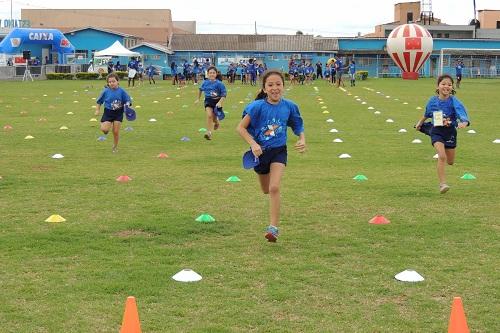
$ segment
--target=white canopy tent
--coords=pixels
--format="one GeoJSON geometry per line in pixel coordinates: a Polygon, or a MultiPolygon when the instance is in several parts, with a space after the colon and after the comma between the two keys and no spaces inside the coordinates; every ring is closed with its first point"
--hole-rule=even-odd
{"type": "Polygon", "coordinates": [[[126,48],[117,40],[111,45],[111,46],[103,50],[95,52],[94,56],[100,57],[98,56],[118,56],[133,57],[137,57],[141,55],[141,54],[137,52],[131,51],[126,48]]]}

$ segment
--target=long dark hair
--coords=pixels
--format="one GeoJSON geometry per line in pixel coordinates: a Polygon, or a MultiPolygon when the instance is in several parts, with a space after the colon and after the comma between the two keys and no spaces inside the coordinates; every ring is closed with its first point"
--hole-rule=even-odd
{"type": "MultiPolygon", "coordinates": [[[[452,83],[452,89],[451,94],[454,95],[455,95],[456,91],[453,89],[454,85],[454,81],[452,77],[448,74],[444,74],[440,76],[439,76],[437,80],[437,84],[439,87],[440,82],[444,80],[445,79],[449,79],[452,83]]],[[[435,91],[439,96],[439,89],[436,89],[435,91]]]]}
{"type": "Polygon", "coordinates": [[[267,93],[265,93],[264,88],[265,88],[265,84],[269,76],[273,75],[277,75],[281,77],[282,82],[284,87],[285,81],[284,77],[281,71],[274,69],[269,69],[263,73],[262,86],[261,90],[260,91],[257,95],[255,99],[256,100],[264,99],[267,97],[267,93]]]}

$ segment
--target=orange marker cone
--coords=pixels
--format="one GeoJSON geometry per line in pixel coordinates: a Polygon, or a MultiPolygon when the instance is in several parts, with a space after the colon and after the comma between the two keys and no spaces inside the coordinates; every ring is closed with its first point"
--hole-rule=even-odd
{"type": "Polygon", "coordinates": [[[140,324],[139,317],[135,300],[135,297],[129,296],[127,299],[120,333],[141,333],[141,329],[140,324]]]}
{"type": "Polygon", "coordinates": [[[448,333],[470,333],[469,328],[468,328],[464,311],[461,298],[459,297],[454,297],[452,305],[451,313],[448,328],[448,333]]]}

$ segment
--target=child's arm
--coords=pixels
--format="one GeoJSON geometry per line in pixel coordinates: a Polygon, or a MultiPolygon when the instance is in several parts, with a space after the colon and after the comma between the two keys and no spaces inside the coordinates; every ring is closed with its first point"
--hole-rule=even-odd
{"type": "Polygon", "coordinates": [[[262,153],[262,149],[261,147],[254,139],[250,134],[247,129],[250,124],[251,120],[250,116],[248,114],[243,117],[243,118],[237,126],[236,130],[241,137],[251,146],[251,149],[253,153],[256,157],[259,157],[262,153]]]}
{"type": "Polygon", "coordinates": [[[415,126],[416,130],[419,131],[421,127],[425,121],[425,120],[430,119],[424,115],[424,116],[421,117],[415,126]]]}
{"type": "Polygon", "coordinates": [[[195,99],[195,103],[199,103],[202,93],[202,91],[201,86],[198,92],[198,96],[196,100],[195,99]]]}
{"type": "Polygon", "coordinates": [[[297,141],[295,145],[295,149],[300,153],[301,153],[305,152],[306,148],[306,143],[305,134],[303,131],[299,136],[299,140],[297,141]]]}
{"type": "Polygon", "coordinates": [[[216,105],[217,107],[222,108],[223,104],[223,101],[224,103],[226,97],[224,96],[220,98],[216,105]]]}
{"type": "Polygon", "coordinates": [[[470,125],[470,123],[467,112],[464,106],[463,105],[457,98],[453,97],[453,104],[458,120],[459,118],[458,128],[464,128],[470,125]]]}
{"type": "Polygon", "coordinates": [[[97,103],[96,105],[96,109],[95,114],[97,117],[100,113],[100,110],[101,104],[97,103]]]}

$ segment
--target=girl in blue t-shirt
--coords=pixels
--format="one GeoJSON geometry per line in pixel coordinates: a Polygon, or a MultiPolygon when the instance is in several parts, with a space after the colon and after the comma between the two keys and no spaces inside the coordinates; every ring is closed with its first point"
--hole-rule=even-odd
{"type": "Polygon", "coordinates": [[[202,85],[199,88],[199,92],[198,97],[195,103],[198,103],[203,92],[205,95],[205,99],[204,104],[206,115],[207,130],[204,136],[207,140],[212,140],[212,130],[217,130],[220,125],[219,121],[215,113],[215,108],[223,108],[223,103],[227,95],[226,89],[223,83],[216,79],[218,73],[215,66],[210,66],[207,70],[207,79],[203,81],[202,85]]]}
{"type": "Polygon", "coordinates": [[[280,71],[270,70],[263,73],[262,89],[254,101],[245,108],[242,119],[237,127],[238,133],[251,147],[254,156],[259,158],[259,164],[253,168],[258,175],[261,188],[264,194],[269,194],[270,206],[270,224],[266,231],[265,238],[272,243],[277,240],[280,215],[280,184],[287,161],[287,127],[290,126],[299,138],[294,148],[301,153],[305,151],[306,145],[303,122],[297,105],[293,102],[283,98],[284,88],[284,76],[280,71]]]}
{"type": "Polygon", "coordinates": [[[416,129],[430,135],[432,144],[438,154],[437,169],[437,173],[440,184],[439,189],[442,194],[446,193],[450,187],[446,184],[445,169],[445,164],[453,165],[455,157],[455,149],[457,145],[457,132],[456,128],[464,128],[469,126],[469,119],[465,108],[461,102],[454,96],[455,91],[453,88],[453,78],[449,75],[445,74],[438,78],[436,91],[437,95],[430,98],[427,104],[425,112],[416,125],[416,129]],[[432,127],[430,123],[424,123],[428,118],[432,119],[432,127]]]}
{"type": "Polygon", "coordinates": [[[101,124],[100,129],[106,136],[112,127],[113,130],[114,144],[111,151],[116,152],[118,147],[120,126],[123,120],[124,109],[124,105],[131,106],[131,99],[127,92],[119,86],[119,79],[117,73],[111,73],[106,77],[107,85],[101,93],[96,102],[97,103],[96,107],[95,116],[99,115],[101,106],[104,103],[104,111],[101,120],[101,124]]]}
{"type": "Polygon", "coordinates": [[[356,65],[354,60],[351,60],[351,62],[348,68],[349,68],[350,84],[351,87],[355,86],[355,81],[356,65]]]}

